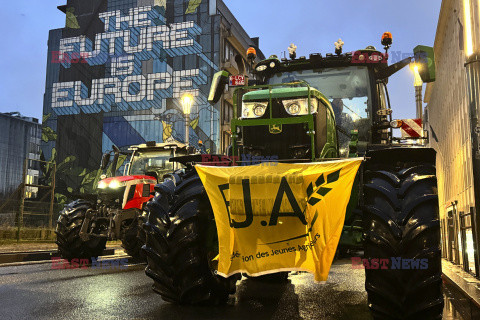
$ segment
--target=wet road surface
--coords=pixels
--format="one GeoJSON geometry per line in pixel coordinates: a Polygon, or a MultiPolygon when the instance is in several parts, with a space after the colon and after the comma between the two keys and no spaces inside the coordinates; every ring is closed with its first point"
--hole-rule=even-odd
{"type": "MultiPolygon", "coordinates": [[[[315,284],[311,275],[306,273],[291,274],[288,283],[276,284],[244,279],[237,283],[237,294],[231,297],[227,305],[220,307],[196,307],[176,305],[164,302],[151,289],[152,280],[144,275],[144,265],[130,265],[124,270],[81,269],[67,270],[52,270],[50,263],[16,266],[0,267],[0,319],[48,319],[52,318],[65,319],[170,319],[174,320],[195,319],[283,319],[287,320],[314,319],[371,319],[367,305],[367,295],[364,289],[364,271],[360,269],[352,269],[350,260],[339,260],[333,264],[327,283],[315,284]]],[[[444,319],[462,319],[469,320],[476,311],[461,295],[452,288],[446,288],[446,303],[444,319]]]]}

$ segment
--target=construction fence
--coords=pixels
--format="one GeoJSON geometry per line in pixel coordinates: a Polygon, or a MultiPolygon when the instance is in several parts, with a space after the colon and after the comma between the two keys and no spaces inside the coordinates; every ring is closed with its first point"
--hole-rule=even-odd
{"type": "Polygon", "coordinates": [[[63,205],[55,202],[55,182],[56,164],[34,159],[25,159],[23,169],[23,175],[22,180],[14,191],[0,199],[0,242],[10,241],[14,240],[19,241],[42,241],[55,239],[54,229],[56,220],[63,205]],[[50,172],[48,179],[42,179],[42,171],[48,166],[50,172]]]}

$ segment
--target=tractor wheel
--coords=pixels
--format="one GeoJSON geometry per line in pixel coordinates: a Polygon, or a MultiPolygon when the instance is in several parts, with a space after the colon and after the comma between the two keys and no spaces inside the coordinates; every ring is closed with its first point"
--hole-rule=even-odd
{"type": "Polygon", "coordinates": [[[66,205],[60,213],[57,223],[55,232],[57,235],[56,243],[62,258],[69,260],[76,258],[81,259],[87,259],[96,258],[101,255],[106,245],[106,239],[98,238],[91,238],[86,241],[82,240],[79,235],[81,227],[88,209],[92,208],[91,204],[83,200],[77,200],[66,205]]]}
{"type": "Polygon", "coordinates": [[[122,230],[121,236],[122,246],[127,254],[131,256],[133,260],[140,262],[146,261],[145,255],[141,249],[145,242],[145,233],[143,229],[143,226],[145,222],[145,216],[139,214],[136,218],[131,221],[130,220],[130,224],[126,225],[122,230]]]}
{"type": "Polygon", "coordinates": [[[371,262],[365,266],[366,278],[366,290],[368,294],[368,302],[374,319],[441,319],[444,304],[442,292],[440,239],[437,187],[434,165],[415,163],[400,163],[397,167],[381,165],[372,165],[365,171],[364,204],[365,258],[371,262]],[[382,269],[382,261],[372,259],[388,259],[387,268],[382,269]]]}
{"type": "Polygon", "coordinates": [[[229,294],[235,293],[236,283],[240,276],[226,278],[216,275],[216,261],[212,260],[218,255],[218,242],[216,228],[212,209],[204,188],[194,168],[176,179],[176,187],[172,180],[167,180],[155,189],[163,189],[162,193],[157,193],[153,200],[147,204],[146,209],[149,214],[145,227],[147,239],[144,249],[148,263],[145,273],[154,280],[153,289],[162,296],[165,301],[186,304],[219,305],[227,302],[229,294]]]}

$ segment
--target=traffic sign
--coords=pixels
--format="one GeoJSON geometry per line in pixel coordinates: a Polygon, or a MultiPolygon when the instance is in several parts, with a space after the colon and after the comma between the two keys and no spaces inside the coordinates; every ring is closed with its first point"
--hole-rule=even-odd
{"type": "Polygon", "coordinates": [[[234,76],[230,76],[229,79],[229,86],[244,86],[245,84],[245,76],[243,75],[236,75],[234,76]]]}

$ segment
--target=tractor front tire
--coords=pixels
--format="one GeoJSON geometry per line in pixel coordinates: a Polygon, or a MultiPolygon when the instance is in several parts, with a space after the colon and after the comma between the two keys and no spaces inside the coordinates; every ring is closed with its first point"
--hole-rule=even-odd
{"type": "MultiPolygon", "coordinates": [[[[218,305],[226,303],[230,294],[236,293],[236,282],[241,276],[226,278],[216,275],[216,267],[213,260],[218,252],[217,233],[212,209],[204,188],[195,170],[191,169],[180,178],[175,187],[170,188],[171,192],[157,193],[153,200],[147,204],[146,209],[149,213],[148,220],[145,226],[146,234],[146,244],[144,248],[148,263],[145,273],[154,280],[153,289],[162,296],[163,300],[181,304],[204,305],[218,305]]],[[[167,180],[162,185],[173,184],[172,180],[167,180]]]]}
{"type": "Polygon", "coordinates": [[[98,238],[91,238],[86,241],[82,240],[79,234],[87,211],[93,207],[89,202],[82,200],[77,200],[66,205],[60,213],[57,223],[55,232],[57,236],[56,243],[58,245],[58,249],[62,258],[69,260],[76,258],[79,259],[87,259],[91,261],[92,258],[96,258],[101,255],[106,246],[106,239],[98,238]]]}
{"type": "Polygon", "coordinates": [[[441,319],[444,304],[442,291],[439,212],[438,207],[437,185],[434,166],[429,164],[404,162],[389,166],[384,164],[367,165],[364,177],[364,204],[365,258],[369,263],[365,264],[366,280],[366,290],[368,294],[368,303],[374,319],[441,319]],[[388,266],[384,269],[385,261],[388,261],[388,266]]]}
{"type": "Polygon", "coordinates": [[[141,249],[145,242],[145,233],[143,229],[143,226],[145,222],[145,216],[139,214],[136,218],[131,221],[129,225],[125,226],[122,230],[121,236],[122,246],[127,254],[131,256],[133,260],[138,262],[142,262],[146,261],[146,257],[141,249]]]}

